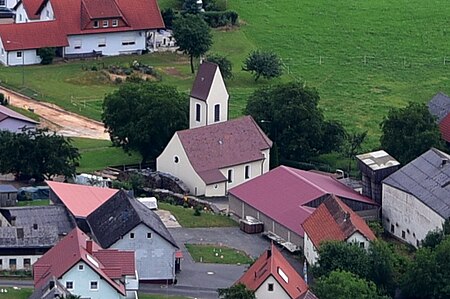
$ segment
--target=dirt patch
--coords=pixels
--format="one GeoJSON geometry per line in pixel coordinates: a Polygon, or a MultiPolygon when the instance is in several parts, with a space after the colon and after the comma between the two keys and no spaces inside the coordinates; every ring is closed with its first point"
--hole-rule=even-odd
{"type": "Polygon", "coordinates": [[[154,212],[157,214],[167,228],[176,228],[181,227],[177,220],[169,211],[163,210],[155,210],[154,212]]]}
{"type": "Polygon", "coordinates": [[[164,73],[170,76],[181,78],[186,78],[179,70],[174,67],[166,67],[161,69],[164,73]]]}
{"type": "MultiPolygon", "coordinates": [[[[117,78],[119,78],[123,81],[126,81],[127,78],[131,76],[114,74],[107,72],[104,73],[109,77],[109,79],[110,81],[115,82],[117,78]]],[[[132,73],[138,76],[144,80],[151,81],[158,81],[158,79],[151,75],[138,73],[132,73]]]]}

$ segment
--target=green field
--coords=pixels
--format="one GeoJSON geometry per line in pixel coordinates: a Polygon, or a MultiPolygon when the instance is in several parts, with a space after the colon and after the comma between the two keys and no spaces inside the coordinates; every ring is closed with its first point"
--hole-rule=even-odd
{"type": "Polygon", "coordinates": [[[77,170],[78,173],[85,172],[91,172],[102,169],[108,166],[116,166],[132,164],[136,164],[141,161],[141,157],[137,152],[125,153],[121,148],[113,147],[111,141],[82,138],[72,138],[74,146],[78,148],[81,156],[77,170]]]}
{"type": "Polygon", "coordinates": [[[190,228],[207,227],[226,227],[237,226],[238,224],[230,218],[223,215],[219,215],[208,212],[201,212],[201,216],[194,216],[194,210],[190,208],[185,208],[181,206],[172,205],[167,203],[162,202],[158,202],[159,209],[164,210],[170,211],[173,215],[178,221],[181,226],[190,228]]]}
{"type": "MultiPolygon", "coordinates": [[[[254,83],[250,74],[241,71],[242,61],[252,49],[259,48],[272,50],[280,55],[283,61],[285,72],[283,77],[272,82],[285,82],[291,80],[301,80],[318,89],[322,99],[320,105],[327,118],[338,120],[350,131],[368,130],[369,134],[364,147],[369,150],[378,146],[380,133],[379,124],[390,108],[404,106],[408,101],[426,102],[438,91],[450,92],[450,52],[447,39],[447,18],[448,2],[441,0],[420,1],[416,0],[389,1],[385,0],[362,1],[346,0],[329,1],[321,0],[283,0],[279,1],[259,0],[227,0],[225,5],[239,13],[242,26],[236,30],[214,30],[214,43],[212,51],[228,56],[234,64],[235,78],[227,82],[231,94],[230,107],[230,117],[240,116],[248,96],[256,88],[271,83],[265,80],[254,83]]],[[[102,99],[104,95],[114,90],[118,86],[107,82],[100,72],[83,71],[82,66],[87,67],[126,63],[136,59],[154,66],[162,76],[162,82],[175,85],[183,92],[188,92],[194,78],[190,73],[186,57],[169,54],[153,54],[141,56],[125,56],[86,61],[76,61],[48,66],[26,66],[25,86],[30,87],[25,92],[38,98],[57,103],[70,110],[100,120],[102,99]]],[[[21,90],[21,67],[0,68],[0,80],[7,85],[21,90]]],[[[175,0],[160,0],[162,7],[169,7],[175,0]]]]}
{"type": "Polygon", "coordinates": [[[48,199],[46,200],[41,200],[23,201],[19,201],[17,205],[20,206],[48,206],[50,203],[48,199]]]}
{"type": "Polygon", "coordinates": [[[209,245],[199,244],[185,244],[185,245],[194,261],[199,262],[207,263],[230,264],[251,264],[253,261],[248,255],[241,251],[231,248],[224,246],[209,245]]]}
{"type": "Polygon", "coordinates": [[[0,299],[26,299],[30,297],[33,291],[33,289],[29,288],[25,288],[16,290],[12,288],[8,287],[9,288],[3,288],[1,289],[5,289],[8,291],[5,293],[0,293],[0,299]]]}

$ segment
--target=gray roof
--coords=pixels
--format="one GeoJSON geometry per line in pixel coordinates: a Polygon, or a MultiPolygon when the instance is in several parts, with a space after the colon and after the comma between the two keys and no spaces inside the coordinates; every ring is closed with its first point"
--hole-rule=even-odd
{"type": "Polygon", "coordinates": [[[161,220],[156,214],[134,198],[127,195],[125,191],[121,190],[114,195],[113,197],[103,204],[88,216],[87,219],[91,232],[102,248],[108,248],[131,230],[141,223],[143,223],[174,246],[178,248],[177,244],[166,227],[164,225],[161,220]]]}
{"type": "Polygon", "coordinates": [[[429,101],[427,105],[428,105],[429,112],[433,115],[437,117],[438,123],[439,123],[447,116],[450,111],[450,98],[445,94],[441,92],[439,92],[429,101]]]}
{"type": "Polygon", "coordinates": [[[208,97],[218,65],[210,62],[204,61],[199,67],[191,92],[191,96],[202,101],[206,101],[208,97]]]}
{"type": "Polygon", "coordinates": [[[385,179],[383,183],[399,189],[412,195],[429,207],[442,217],[446,219],[450,217],[450,155],[436,149],[432,148],[385,179]]]}
{"type": "Polygon", "coordinates": [[[39,123],[19,113],[4,106],[0,105],[0,121],[2,121],[7,118],[13,118],[19,120],[21,120],[32,124],[36,124],[39,123]]]}
{"type": "Polygon", "coordinates": [[[356,158],[369,167],[373,170],[377,170],[386,168],[399,165],[400,163],[386,152],[384,150],[380,150],[378,151],[361,154],[356,156],[356,158]]]}
{"type": "Polygon", "coordinates": [[[56,244],[60,238],[69,232],[74,228],[74,223],[69,216],[64,207],[60,206],[33,206],[29,207],[0,208],[0,212],[8,221],[10,225],[15,216],[15,222],[14,226],[0,227],[0,248],[11,248],[50,247],[56,244]]]}
{"type": "Polygon", "coordinates": [[[10,185],[0,185],[0,193],[13,193],[18,191],[14,186],[10,185]]]}

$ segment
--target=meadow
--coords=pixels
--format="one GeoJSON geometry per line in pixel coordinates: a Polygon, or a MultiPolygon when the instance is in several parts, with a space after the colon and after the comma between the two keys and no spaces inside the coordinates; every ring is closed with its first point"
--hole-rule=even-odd
{"type": "MultiPolygon", "coordinates": [[[[298,80],[318,89],[321,96],[320,106],[327,118],[340,121],[349,131],[369,131],[364,150],[378,148],[380,133],[379,124],[390,108],[405,106],[409,101],[426,103],[437,91],[449,92],[450,53],[448,39],[447,2],[442,0],[400,0],[394,1],[382,0],[366,1],[344,0],[329,1],[321,0],[282,0],[278,1],[260,0],[225,0],[227,8],[235,10],[240,14],[241,27],[228,30],[213,30],[214,44],[211,51],[225,55],[234,63],[234,78],[226,82],[231,95],[230,104],[230,117],[241,116],[248,96],[257,88],[268,84],[298,80]],[[285,75],[273,81],[261,80],[255,83],[250,75],[241,70],[242,62],[250,51],[257,48],[274,51],[282,58],[285,75]]],[[[162,76],[163,83],[177,86],[179,90],[188,93],[194,77],[190,72],[187,58],[180,55],[159,53],[140,56],[127,56],[104,58],[97,60],[62,62],[49,66],[27,66],[24,92],[41,99],[57,103],[70,110],[98,120],[101,115],[101,105],[103,97],[117,88],[116,84],[106,81],[100,72],[83,71],[82,68],[114,64],[128,63],[136,59],[155,67],[162,76]]],[[[6,85],[21,90],[21,67],[0,68],[0,80],[6,85]]],[[[174,0],[159,0],[162,8],[173,5],[174,0]]]]}

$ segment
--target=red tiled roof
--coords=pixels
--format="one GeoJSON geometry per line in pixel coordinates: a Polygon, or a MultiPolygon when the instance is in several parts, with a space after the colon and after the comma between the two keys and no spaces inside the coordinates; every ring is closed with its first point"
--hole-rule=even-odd
{"type": "Polygon", "coordinates": [[[206,126],[180,131],[177,132],[179,138],[191,164],[195,170],[207,184],[225,180],[224,176],[220,177],[218,170],[222,168],[260,160],[264,158],[262,151],[271,147],[272,143],[255,122],[251,116],[245,116],[240,118],[206,126]]]}
{"type": "Polygon", "coordinates": [[[122,15],[115,1],[109,0],[81,0],[84,7],[85,7],[88,14],[92,19],[108,18],[121,17],[122,15]]]}
{"type": "Polygon", "coordinates": [[[114,189],[72,184],[62,183],[50,181],[46,181],[51,190],[56,194],[70,212],[76,217],[86,217],[117,193],[120,190],[114,189]]]}
{"type": "MultiPolygon", "coordinates": [[[[86,241],[90,238],[79,229],[75,228],[64,238],[46,253],[33,265],[34,281],[35,288],[39,288],[45,285],[50,277],[55,277],[59,278],[62,276],[79,262],[82,261],[90,267],[122,295],[126,295],[124,284],[113,281],[118,274],[118,270],[108,266],[104,264],[113,265],[123,265],[125,269],[120,269],[120,272],[130,272],[131,267],[134,267],[134,252],[123,252],[119,255],[115,249],[109,254],[101,252],[102,259],[97,258],[99,251],[107,251],[102,249],[93,241],[93,250],[91,255],[86,249],[86,241]],[[133,265],[125,264],[132,261],[133,265]],[[126,261],[118,260],[123,258],[126,261]],[[108,273],[114,276],[109,276],[108,273]]],[[[134,268],[132,272],[134,275],[134,268]]]]}
{"type": "Polygon", "coordinates": [[[447,114],[441,121],[439,124],[439,128],[441,133],[442,138],[447,142],[450,142],[450,114],[447,114]]]}
{"type": "Polygon", "coordinates": [[[127,251],[122,251],[110,249],[104,250],[102,249],[94,252],[94,256],[108,269],[120,269],[120,275],[135,275],[135,264],[134,253],[127,251]]]}
{"type": "Polygon", "coordinates": [[[338,198],[334,196],[331,196],[323,202],[302,225],[315,247],[318,248],[322,242],[334,240],[335,241],[345,241],[356,232],[360,233],[370,241],[376,239],[374,234],[363,219],[338,198]]]}
{"type": "Polygon", "coordinates": [[[282,166],[281,166],[261,176],[255,178],[236,187],[230,189],[229,193],[238,198],[259,211],[302,237],[304,232],[301,225],[309,216],[314,209],[306,206],[309,203],[328,194],[333,194],[339,197],[370,204],[377,205],[374,201],[360,194],[329,176],[282,166]]]}
{"type": "Polygon", "coordinates": [[[302,278],[282,255],[272,243],[271,249],[263,253],[242,276],[235,284],[243,283],[248,289],[255,291],[271,276],[279,283],[290,297],[296,299],[308,292],[308,286],[302,278]],[[284,273],[285,278],[281,273],[284,273]]]}
{"type": "Polygon", "coordinates": [[[31,123],[32,124],[37,124],[37,122],[33,120],[6,107],[2,105],[0,105],[0,122],[5,119],[8,118],[13,118],[19,120],[20,120],[31,123]]]}
{"type": "Polygon", "coordinates": [[[191,96],[202,101],[206,101],[208,97],[213,81],[216,72],[219,66],[210,62],[204,61],[199,67],[193,86],[191,90],[191,96]]]}
{"type": "Polygon", "coordinates": [[[57,21],[47,21],[43,22],[31,22],[27,23],[5,24],[0,26],[0,36],[6,51],[22,50],[31,49],[36,49],[46,47],[58,47],[69,46],[68,41],[63,29],[57,21]]]}

